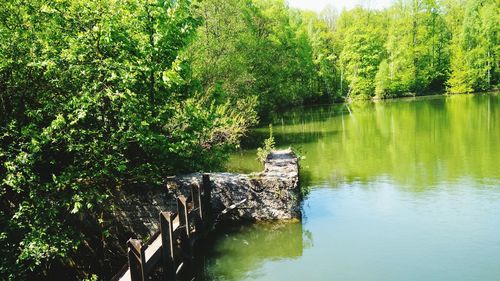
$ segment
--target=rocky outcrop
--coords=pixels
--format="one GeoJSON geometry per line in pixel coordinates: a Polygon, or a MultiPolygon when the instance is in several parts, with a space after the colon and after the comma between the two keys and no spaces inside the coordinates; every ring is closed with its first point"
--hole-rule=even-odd
{"type": "MultiPolygon", "coordinates": [[[[300,202],[298,160],[294,153],[289,148],[288,150],[274,151],[268,157],[265,163],[265,168],[263,172],[248,174],[222,173],[213,173],[209,174],[212,186],[212,208],[215,214],[220,214],[217,219],[227,221],[262,221],[296,219],[300,218],[300,202]]],[[[201,174],[190,174],[172,179],[168,184],[170,190],[188,191],[187,187],[193,184],[197,185],[201,184],[201,174]]]]}
{"type": "MultiPolygon", "coordinates": [[[[265,163],[264,171],[251,174],[221,173],[209,173],[212,191],[211,200],[212,209],[218,221],[260,221],[300,219],[300,206],[299,170],[297,158],[291,149],[271,152],[265,163]]],[[[115,207],[113,217],[123,230],[133,237],[144,238],[158,231],[158,214],[162,211],[176,211],[176,205],[175,196],[182,194],[188,197],[191,191],[191,185],[202,185],[202,174],[198,173],[185,175],[168,178],[165,187],[142,187],[128,188],[118,191],[113,195],[115,207]]]]}

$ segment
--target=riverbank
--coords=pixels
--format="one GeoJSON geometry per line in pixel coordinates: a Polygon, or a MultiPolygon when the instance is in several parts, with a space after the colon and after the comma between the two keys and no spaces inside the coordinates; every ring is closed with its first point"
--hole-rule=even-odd
{"type": "Polygon", "coordinates": [[[492,89],[488,91],[477,92],[459,93],[449,93],[440,91],[438,92],[420,93],[422,94],[412,93],[404,94],[400,96],[384,97],[379,97],[375,96],[368,100],[375,101],[380,101],[398,99],[410,98],[414,98],[430,96],[446,96],[463,95],[467,95],[488,94],[498,94],[500,91],[500,89],[492,89]]]}
{"type": "MultiPolygon", "coordinates": [[[[414,99],[430,97],[444,97],[451,96],[470,95],[493,94],[500,94],[500,89],[491,89],[487,91],[466,93],[459,93],[451,94],[443,91],[435,92],[431,92],[416,94],[411,94],[399,96],[380,98],[374,97],[367,99],[359,99],[347,100],[347,98],[341,99],[336,99],[330,102],[316,102],[306,103],[290,107],[279,108],[274,115],[280,115],[286,112],[303,108],[309,108],[329,106],[338,105],[376,102],[385,102],[401,100],[410,99],[414,99]]],[[[262,126],[269,123],[274,116],[265,116],[265,118],[261,119],[258,126],[255,126],[254,128],[262,126]]],[[[245,142],[245,138],[241,141],[245,142]]]]}

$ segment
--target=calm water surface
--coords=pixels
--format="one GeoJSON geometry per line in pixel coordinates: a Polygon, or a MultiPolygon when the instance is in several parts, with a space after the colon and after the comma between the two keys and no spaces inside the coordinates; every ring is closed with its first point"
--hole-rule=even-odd
{"type": "MultiPolygon", "coordinates": [[[[246,226],[225,231],[215,243],[204,268],[204,279],[236,281],[249,280],[361,280],[416,280],[491,281],[500,280],[500,95],[464,95],[447,97],[436,97],[361,104],[303,108],[273,118],[274,135],[279,146],[296,148],[306,157],[301,163],[301,183],[311,190],[303,204],[303,218],[302,223],[246,226]]],[[[233,157],[229,168],[235,171],[254,171],[262,169],[255,160],[255,148],[268,134],[267,126],[255,130],[249,138],[254,143],[245,143],[247,149],[233,157]]]]}

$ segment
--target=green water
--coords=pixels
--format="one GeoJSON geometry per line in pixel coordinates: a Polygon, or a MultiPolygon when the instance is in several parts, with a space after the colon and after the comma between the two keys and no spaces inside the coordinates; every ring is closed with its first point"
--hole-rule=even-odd
{"type": "MultiPolygon", "coordinates": [[[[301,223],[289,224],[244,226],[237,229],[227,230],[216,241],[207,258],[204,270],[204,280],[347,280],[351,281],[366,280],[438,280],[489,281],[500,280],[500,95],[462,95],[447,97],[437,97],[358,104],[303,108],[284,113],[273,120],[274,133],[279,146],[296,148],[306,157],[301,163],[301,183],[312,190],[303,203],[303,219],[301,223]]],[[[229,168],[236,171],[250,171],[262,169],[255,160],[255,147],[268,134],[266,127],[254,130],[244,145],[250,148],[234,155],[229,168]]]]}

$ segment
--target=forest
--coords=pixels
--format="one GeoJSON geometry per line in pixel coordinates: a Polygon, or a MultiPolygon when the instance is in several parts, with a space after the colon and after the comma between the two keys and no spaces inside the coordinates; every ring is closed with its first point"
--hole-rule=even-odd
{"type": "MultiPolygon", "coordinates": [[[[223,170],[230,152],[238,146],[248,129],[264,120],[275,111],[299,105],[350,101],[443,93],[449,94],[472,93],[498,89],[500,65],[499,56],[499,6],[497,0],[398,0],[385,10],[372,10],[361,7],[340,11],[328,7],[319,13],[291,8],[283,0],[95,0],[6,0],[0,6],[0,242],[0,275],[8,279],[28,279],[46,274],[57,267],[74,267],[78,262],[78,255],[91,239],[99,238],[103,245],[110,234],[109,199],[113,189],[136,184],[160,185],[165,176],[182,172],[223,170]]],[[[80,278],[91,278],[98,271],[81,267],[80,278]]]]}

